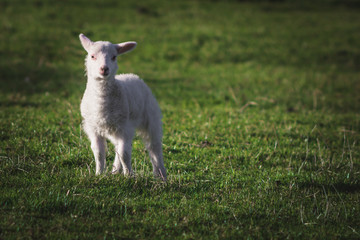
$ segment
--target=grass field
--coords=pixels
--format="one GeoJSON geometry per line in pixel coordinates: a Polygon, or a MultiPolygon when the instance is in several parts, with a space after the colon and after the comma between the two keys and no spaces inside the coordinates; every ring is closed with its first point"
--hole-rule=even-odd
{"type": "MultiPolygon", "coordinates": [[[[360,5],[355,1],[307,1],[295,4],[285,2],[197,1],[87,1],[60,1],[0,0],[0,239],[286,239],[360,239],[360,5]],[[164,126],[163,148],[169,180],[166,184],[152,178],[150,162],[138,137],[133,144],[133,164],[136,174],[135,179],[109,174],[95,176],[95,166],[89,142],[82,130],[79,106],[86,83],[84,72],[84,52],[78,38],[80,31],[94,40],[108,40],[114,42],[133,40],[139,42],[136,50],[119,58],[119,72],[134,72],[143,78],[153,91],[162,109],[164,126]]],[[[113,147],[109,147],[107,161],[110,166],[114,157],[113,147]]]]}

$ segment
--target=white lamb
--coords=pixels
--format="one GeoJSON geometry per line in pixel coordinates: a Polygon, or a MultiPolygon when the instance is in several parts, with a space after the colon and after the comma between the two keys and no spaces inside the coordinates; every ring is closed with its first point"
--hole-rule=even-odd
{"type": "Polygon", "coordinates": [[[131,159],[132,143],[136,128],[142,138],[149,153],[155,176],[165,180],[167,176],[163,161],[162,146],[162,131],[161,112],[157,102],[148,86],[137,75],[131,74],[125,74],[115,75],[118,68],[117,63],[117,56],[130,51],[136,47],[137,42],[126,42],[118,44],[114,44],[104,41],[93,42],[82,33],[79,37],[82,45],[88,54],[85,59],[85,63],[87,75],[87,86],[81,104],[81,114],[83,118],[83,127],[91,142],[91,147],[95,158],[97,175],[105,171],[106,139],[110,140],[114,144],[116,154],[112,169],[112,173],[118,173],[122,170],[124,175],[132,175],[131,159]]]}

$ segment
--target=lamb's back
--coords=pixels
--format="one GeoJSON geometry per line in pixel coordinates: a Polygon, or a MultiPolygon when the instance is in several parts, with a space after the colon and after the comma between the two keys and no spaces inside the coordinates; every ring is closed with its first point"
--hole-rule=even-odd
{"type": "Polygon", "coordinates": [[[143,80],[136,75],[131,73],[126,74],[120,74],[115,77],[117,81],[121,86],[122,91],[124,91],[123,96],[126,96],[130,112],[129,113],[131,119],[143,118],[143,115],[150,111],[154,111],[154,107],[158,109],[158,105],[149,87],[145,84],[143,80]]]}

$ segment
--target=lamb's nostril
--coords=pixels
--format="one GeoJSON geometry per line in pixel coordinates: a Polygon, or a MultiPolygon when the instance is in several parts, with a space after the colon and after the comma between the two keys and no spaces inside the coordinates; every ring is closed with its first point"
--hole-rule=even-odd
{"type": "Polygon", "coordinates": [[[102,71],[108,71],[109,68],[107,66],[103,66],[99,69],[102,71]]]}
{"type": "Polygon", "coordinates": [[[101,67],[100,68],[100,73],[103,75],[108,75],[109,69],[107,66],[103,66],[101,67]]]}

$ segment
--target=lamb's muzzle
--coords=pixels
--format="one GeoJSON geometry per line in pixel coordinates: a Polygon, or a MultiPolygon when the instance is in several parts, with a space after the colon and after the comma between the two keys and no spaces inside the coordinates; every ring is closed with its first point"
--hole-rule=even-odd
{"type": "Polygon", "coordinates": [[[107,66],[104,66],[100,67],[100,74],[104,76],[107,76],[109,73],[109,68],[107,66]]]}

